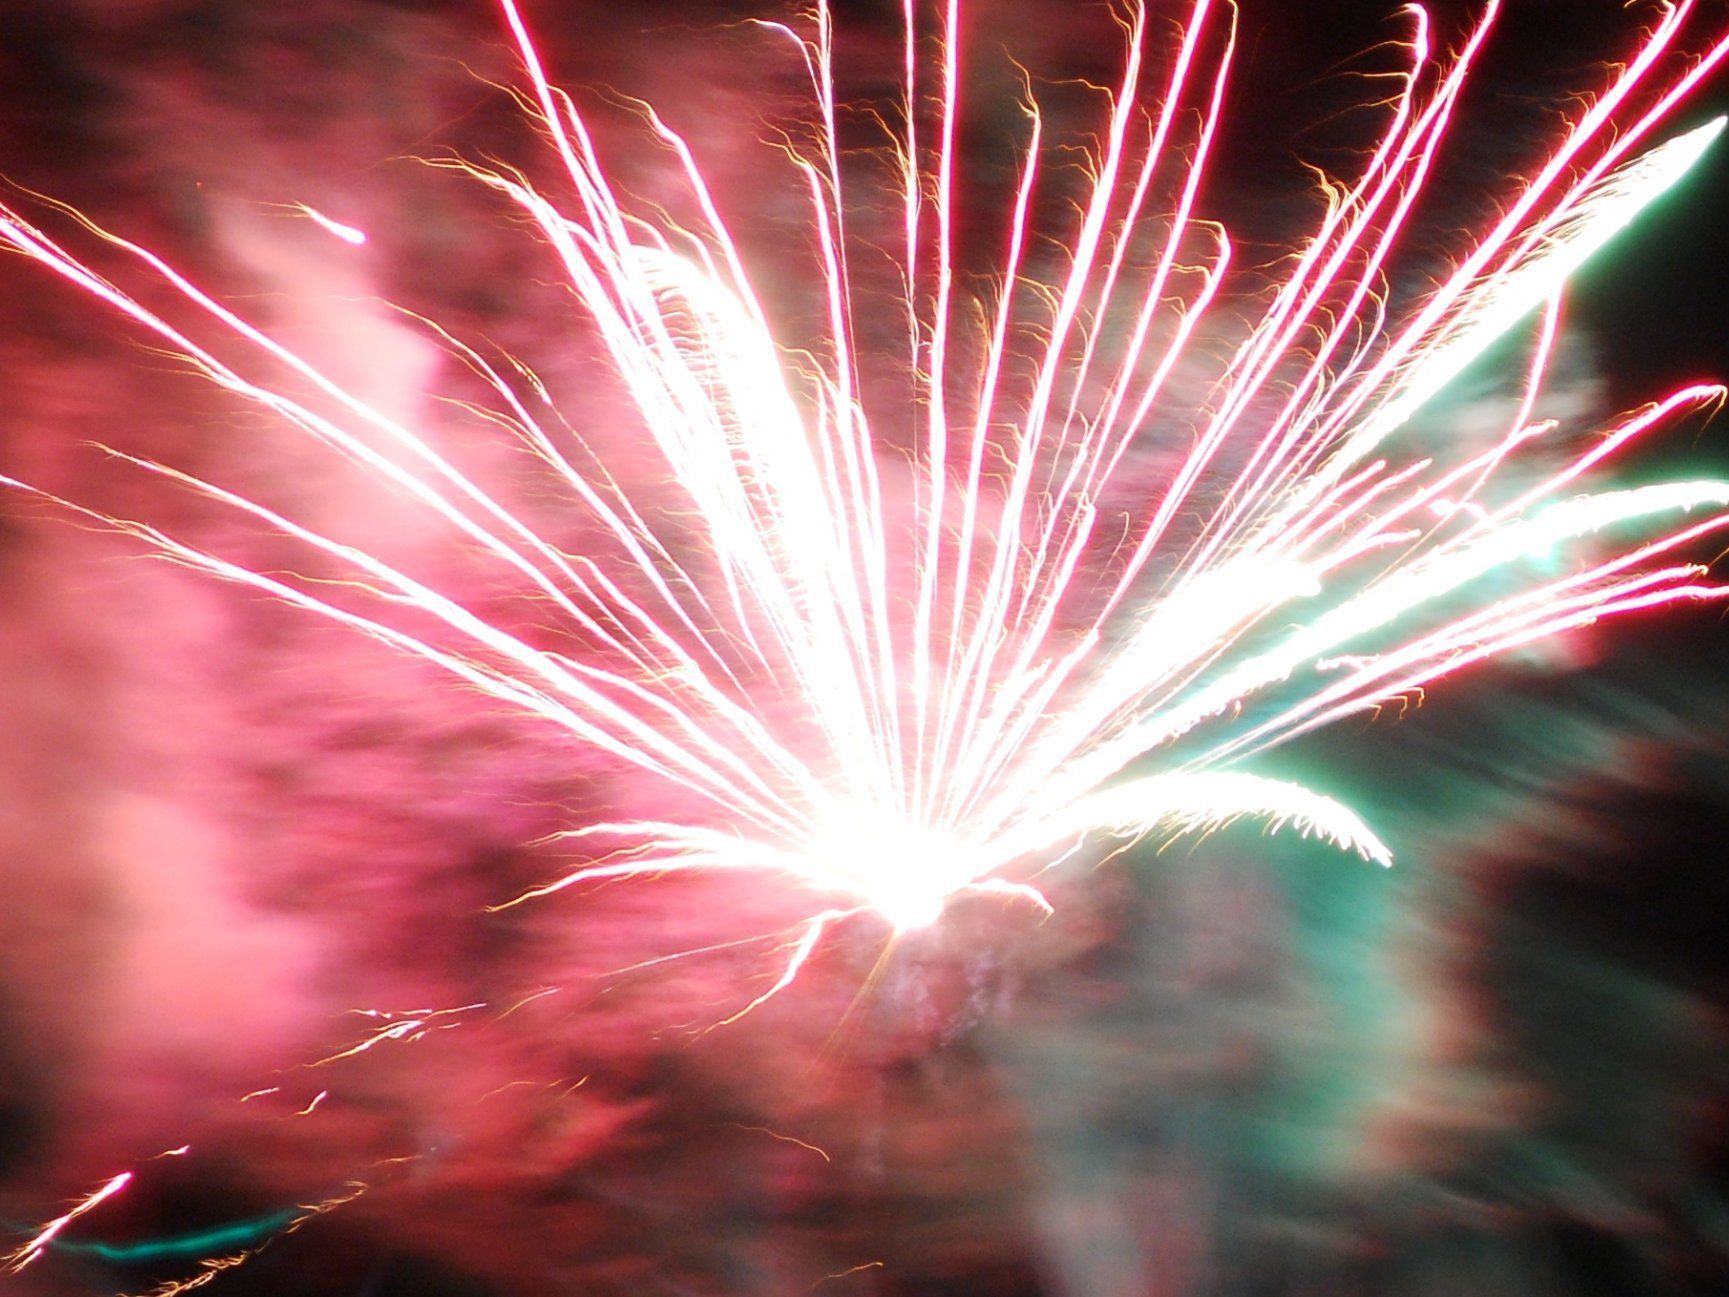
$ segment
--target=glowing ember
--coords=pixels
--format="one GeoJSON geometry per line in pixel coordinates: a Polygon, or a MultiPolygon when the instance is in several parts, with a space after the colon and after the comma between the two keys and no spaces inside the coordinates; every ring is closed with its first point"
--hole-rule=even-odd
{"type": "MultiPolygon", "coordinates": [[[[1729,522],[1729,484],[1704,481],[1572,495],[1583,474],[1663,420],[1721,401],[1723,388],[1695,385],[1631,416],[1539,476],[1500,470],[1555,429],[1531,418],[1567,277],[1696,162],[1723,122],[1651,146],[1664,116],[1729,52],[1726,39],[1683,63],[1691,2],[1666,7],[1642,46],[1446,277],[1409,302],[1387,286],[1496,5],[1455,55],[1436,56],[1425,11],[1407,5],[1400,75],[1374,152],[1352,181],[1327,180],[1323,218],[1227,361],[1212,359],[1232,278],[1232,240],[1198,213],[1236,36],[1230,5],[1197,0],[1159,79],[1143,8],[1126,9],[1126,57],[1074,204],[1073,180],[1029,96],[1027,136],[992,292],[975,301],[962,291],[960,112],[958,1],[948,0],[930,63],[908,0],[904,97],[881,156],[843,167],[827,4],[802,27],[768,25],[810,74],[812,118],[786,139],[785,165],[809,201],[788,266],[763,266],[740,248],[690,145],[644,105],[639,120],[684,185],[679,203],[637,201],[615,185],[584,113],[549,82],[515,3],[502,0],[541,126],[564,168],[557,197],[514,170],[460,167],[530,221],[641,420],[630,446],[573,435],[527,366],[427,326],[491,391],[470,413],[523,444],[596,537],[590,552],[570,555],[420,433],[365,402],[149,252],[66,212],[178,298],[160,313],[10,209],[0,209],[0,237],[185,355],[219,386],[274,413],[424,509],[536,598],[567,639],[551,649],[386,561],[220,486],[143,463],[340,563],[353,582],[343,589],[250,568],[136,522],[111,520],[175,559],[347,624],[561,730],[662,789],[663,816],[582,826],[568,840],[611,848],[528,897],[591,880],[716,869],[781,878],[819,898],[788,939],[784,989],[831,922],[872,911],[898,933],[936,922],[957,893],[982,892],[1049,906],[1029,880],[1092,838],[1207,831],[1244,815],[1294,827],[1384,864],[1390,852],[1355,814],[1327,796],[1227,767],[1296,734],[1409,693],[1464,664],[1616,612],[1724,595],[1693,564],[1663,557],[1729,522]],[[1408,421],[1488,346],[1542,309],[1526,396],[1512,424],[1471,448],[1401,447],[1408,421]],[[879,355],[859,325],[883,310],[869,283],[885,252],[868,212],[892,196],[904,356],[879,355]],[[759,277],[817,268],[825,321],[813,334],[771,326],[759,277]],[[1590,538],[1564,575],[1538,577],[1526,562],[1590,538]],[[1642,527],[1645,538],[1603,549],[1602,533],[1642,527]],[[1173,461],[1156,488],[1128,468],[1173,461]]],[[[366,237],[302,205],[298,211],[353,244],[366,237]]]]}
{"type": "Polygon", "coordinates": [[[367,241],[367,236],[363,231],[334,219],[304,203],[291,204],[292,209],[309,219],[335,237],[353,246],[363,246],[367,241]]]}

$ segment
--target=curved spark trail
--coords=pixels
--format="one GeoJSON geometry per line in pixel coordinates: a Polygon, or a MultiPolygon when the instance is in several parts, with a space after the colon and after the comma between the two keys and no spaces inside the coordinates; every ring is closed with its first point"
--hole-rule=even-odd
{"type": "MultiPolygon", "coordinates": [[[[173,559],[348,625],[556,728],[659,787],[664,814],[572,828],[587,861],[529,897],[592,880],[704,870],[746,871],[808,890],[811,917],[784,936],[785,972],[750,1008],[788,985],[831,923],[872,912],[898,931],[937,921],[953,896],[978,891],[1049,907],[1031,880],[1091,838],[1206,831],[1244,815],[1313,834],[1384,865],[1390,852],[1347,806],[1237,764],[1299,733],[1402,696],[1476,660],[1619,612],[1725,595],[1678,552],[1729,523],[1729,482],[1691,481],[1581,494],[1587,474],[1655,426],[1722,401],[1722,387],[1693,385],[1624,417],[1580,451],[1533,415],[1567,277],[1694,165],[1723,122],[1657,144],[1666,116],[1729,53],[1729,37],[1695,38],[1693,0],[1660,6],[1642,44],[1441,280],[1410,301],[1390,287],[1497,6],[1491,2],[1456,52],[1443,54],[1421,7],[1399,10],[1401,68],[1374,147],[1354,178],[1325,180],[1318,228],[1291,251],[1274,292],[1245,296],[1228,231],[1199,214],[1235,49],[1237,14],[1224,0],[1194,0],[1174,43],[1158,49],[1139,3],[1120,10],[1125,54],[1083,166],[1053,144],[1030,89],[1010,211],[991,243],[992,292],[965,291],[981,253],[966,232],[960,0],[927,15],[906,0],[905,86],[874,155],[844,161],[827,3],[794,24],[757,24],[809,74],[810,115],[784,135],[784,167],[807,204],[784,265],[761,264],[730,233],[731,196],[710,186],[694,148],[646,104],[631,104],[645,143],[661,149],[683,196],[651,205],[615,186],[590,117],[549,79],[515,0],[500,0],[526,76],[523,100],[561,167],[555,186],[506,168],[451,164],[526,219],[601,347],[638,423],[629,442],[577,437],[525,365],[424,325],[490,392],[465,412],[526,448],[593,540],[567,553],[415,428],[366,403],[156,255],[63,208],[77,239],[105,241],[149,284],[135,295],[14,209],[0,209],[0,238],[184,356],[212,382],[285,421],[415,504],[538,601],[557,634],[518,632],[410,573],[219,484],[133,460],[296,541],[347,575],[340,588],[251,568],[139,522],[110,520],[173,559]],[[1471,445],[1427,449],[1402,435],[1413,416],[1487,348],[1529,318],[1540,320],[1523,401],[1511,425],[1471,445]],[[790,274],[821,295],[820,325],[777,325],[759,285],[790,274]],[[907,350],[886,355],[861,324],[888,311],[907,350]],[[1561,575],[1539,575],[1557,547],[1573,558],[1561,575]]],[[[340,238],[365,237],[301,206],[340,238]]]]}

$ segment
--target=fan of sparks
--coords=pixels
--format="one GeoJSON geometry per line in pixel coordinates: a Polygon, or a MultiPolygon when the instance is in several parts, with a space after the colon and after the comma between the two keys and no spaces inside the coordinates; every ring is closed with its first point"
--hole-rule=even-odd
{"type": "Polygon", "coordinates": [[[593,117],[550,82],[515,2],[501,2],[525,70],[520,99],[560,164],[549,182],[500,165],[459,167],[526,221],[629,402],[631,427],[588,430],[522,363],[425,324],[488,393],[460,410],[528,449],[592,541],[576,553],[539,533],[501,491],[464,473],[436,436],[367,404],[157,255],[60,208],[81,239],[106,241],[141,278],[129,288],[10,208],[0,209],[0,238],[133,321],[218,384],[376,475],[539,601],[535,628],[501,624],[426,580],[216,483],[144,463],[307,547],[342,583],[253,569],[142,523],[111,519],[171,558],[351,626],[566,734],[652,786],[665,813],[573,827],[575,867],[532,897],[587,880],[690,871],[739,870],[810,894],[780,989],[833,922],[871,913],[899,932],[935,921],[957,894],[982,891],[1045,906],[1037,876],[1091,843],[1209,829],[1244,815],[1314,834],[1384,865],[1390,852],[1346,805],[1244,767],[1271,744],[1404,695],[1469,663],[1614,613],[1722,595],[1683,554],[1729,519],[1729,484],[1704,480],[1591,491],[1594,469],[1652,428],[1722,399],[1719,386],[1687,386],[1587,437],[1534,417],[1567,277],[1701,157],[1722,122],[1659,142],[1664,118],[1729,52],[1729,38],[1695,39],[1691,3],[1656,8],[1641,43],[1527,177],[1505,190],[1494,224],[1415,294],[1400,256],[1497,6],[1447,45],[1419,6],[1400,8],[1377,142],[1350,177],[1321,179],[1317,227],[1267,275],[1235,269],[1228,230],[1201,215],[1240,19],[1228,2],[1194,0],[1172,37],[1138,4],[1122,7],[1120,82],[1101,89],[1087,157],[1053,145],[1028,75],[1011,198],[970,213],[960,6],[905,5],[905,62],[893,106],[858,114],[837,101],[828,6],[756,29],[809,79],[808,113],[783,136],[782,163],[804,199],[783,267],[744,250],[693,146],[646,104],[628,105],[642,144],[659,150],[684,206],[636,198],[613,180],[593,117]],[[1413,435],[1412,417],[1495,341],[1520,337],[1521,397],[1510,419],[1469,438],[1413,435]],[[787,332],[762,289],[794,267],[822,303],[820,324],[787,332]],[[842,146],[863,115],[881,134],[874,150],[842,146]]]}

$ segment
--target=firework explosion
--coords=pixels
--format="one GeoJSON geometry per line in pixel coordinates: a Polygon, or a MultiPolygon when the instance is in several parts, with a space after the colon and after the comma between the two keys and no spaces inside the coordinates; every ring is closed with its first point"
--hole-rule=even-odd
{"type": "MultiPolygon", "coordinates": [[[[910,3],[894,104],[859,114],[837,101],[829,9],[758,28],[809,84],[809,115],[778,129],[785,175],[804,200],[782,264],[768,264],[732,231],[752,214],[706,178],[698,152],[643,102],[619,104],[677,182],[641,194],[623,184],[589,110],[553,85],[515,3],[502,3],[524,72],[520,96],[561,168],[438,162],[492,192],[524,224],[610,370],[629,433],[593,434],[582,409],[513,354],[416,320],[467,373],[452,407],[528,456],[542,490],[582,522],[573,547],[435,438],[353,392],[157,254],[46,200],[0,208],[0,239],[104,303],[220,388],[285,421],[445,528],[521,612],[504,617],[306,519],[164,463],[118,454],[303,546],[311,574],[260,570],[147,523],[92,514],[175,560],[368,634],[607,758],[632,804],[657,808],[568,829],[579,864],[504,905],[602,879],[732,870],[813,899],[798,926],[762,937],[785,952],[768,989],[717,1018],[728,1023],[788,988],[828,930],[861,915],[894,935],[939,922],[953,897],[977,893],[1049,911],[1039,876],[1102,842],[1208,831],[1245,815],[1318,836],[1382,865],[1391,852],[1349,807],[1252,769],[1252,757],[1296,735],[1403,698],[1469,663],[1622,612],[1723,596],[1691,558],[1696,542],[1729,524],[1729,482],[1591,488],[1601,466],[1656,428],[1723,399],[1719,386],[1686,386],[1585,438],[1536,416],[1568,277],[1698,161],[1722,123],[1662,141],[1664,119],[1729,53],[1729,38],[1701,45],[1693,4],[1663,6],[1642,44],[1443,274],[1413,293],[1404,266],[1466,82],[1494,27],[1496,5],[1451,49],[1416,6],[1395,17],[1400,69],[1377,104],[1378,141],[1348,176],[1323,176],[1320,224],[1280,262],[1272,291],[1207,211],[1205,185],[1228,94],[1238,19],[1231,5],[1196,0],[1172,41],[1140,7],[1120,10],[1123,57],[1084,154],[1051,144],[1030,75],[1014,181],[1000,205],[969,186],[963,147],[965,13],[910,3]],[[1523,396],[1508,423],[1460,446],[1416,435],[1413,420],[1443,389],[1510,333],[1525,341],[1523,396]],[[787,306],[783,278],[805,286],[816,306],[787,306]]],[[[300,203],[297,213],[350,246],[387,238],[300,203]]]]}
{"type": "MultiPolygon", "coordinates": [[[[1689,482],[1565,498],[1590,468],[1668,417],[1721,399],[1720,387],[1692,386],[1622,420],[1585,454],[1533,485],[1496,489],[1508,456],[1554,429],[1530,420],[1567,275],[1694,163],[1722,123],[1649,148],[1656,126],[1729,44],[1652,89],[1690,13],[1677,5],[1490,231],[1416,308],[1394,315],[1384,279],[1494,10],[1455,57],[1436,57],[1423,11],[1406,13],[1408,61],[1375,154],[1355,180],[1330,186],[1327,215],[1260,320],[1182,421],[1160,403],[1229,274],[1230,235],[1194,213],[1230,70],[1234,18],[1228,6],[1196,5],[1163,85],[1153,88],[1144,10],[1125,12],[1126,58],[1059,275],[1028,282],[1033,202],[1046,166],[1034,100],[996,290],[983,305],[957,295],[958,5],[943,14],[934,68],[910,34],[902,120],[891,136],[905,236],[895,264],[907,349],[893,406],[865,398],[873,356],[860,354],[855,240],[833,87],[830,16],[775,30],[808,68],[817,120],[809,138],[788,136],[786,162],[809,186],[808,235],[820,257],[828,327],[814,340],[781,340],[689,146],[641,104],[642,128],[682,169],[695,221],[636,210],[615,187],[581,111],[549,82],[516,5],[505,3],[539,120],[565,168],[566,195],[549,195],[519,172],[462,166],[530,219],[642,418],[632,455],[656,455],[666,476],[643,501],[551,410],[532,372],[445,337],[496,398],[472,413],[523,443],[609,542],[595,554],[563,554],[418,433],[350,394],[150,251],[85,225],[135,258],[194,313],[158,312],[10,211],[0,231],[11,245],[143,325],[215,381],[363,464],[527,583],[581,648],[552,649],[497,624],[399,569],[222,487],[146,463],[338,560],[375,603],[359,609],[128,522],[164,554],[373,634],[663,783],[680,817],[584,825],[569,837],[621,844],[533,896],[592,879],[725,868],[789,877],[832,900],[803,930],[788,977],[828,923],[868,908],[900,930],[933,922],[957,892],[989,890],[1045,904],[1023,878],[1089,835],[1204,830],[1245,814],[1319,834],[1384,864],[1389,852],[1350,810],[1312,792],[1233,769],[1240,758],[1319,724],[1396,699],[1469,662],[1612,613],[1717,595],[1696,566],[1657,561],[1728,520],[1729,484],[1689,482]],[[1548,302],[1525,404],[1499,441],[1466,457],[1401,454],[1396,437],[1415,412],[1510,327],[1548,302]],[[1687,525],[1459,612],[1445,601],[1560,545],[1679,513],[1687,525]],[[1191,443],[1178,470],[1129,513],[1108,506],[1121,465],[1155,424],[1191,443]],[[253,352],[229,362],[195,333],[213,324],[253,352]],[[887,480],[883,458],[908,458],[907,482],[887,480]],[[425,615],[442,634],[407,628],[401,609],[425,615]]],[[[304,208],[340,238],[365,236],[304,208]]]]}

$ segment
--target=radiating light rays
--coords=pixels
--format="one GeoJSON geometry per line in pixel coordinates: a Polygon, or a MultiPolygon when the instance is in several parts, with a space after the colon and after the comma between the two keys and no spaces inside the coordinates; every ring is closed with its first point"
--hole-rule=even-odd
{"type": "Polygon", "coordinates": [[[1670,141],[1613,172],[1550,217],[1551,229],[1522,257],[1477,290],[1469,306],[1444,337],[1428,345],[1395,399],[1384,404],[1346,441],[1334,460],[1340,466],[1352,465],[1397,430],[1506,333],[1545,302],[1554,299],[1567,279],[1628,225],[1643,210],[1686,176],[1723,131],[1726,119],[1718,118],[1670,141]]]}
{"type": "Polygon", "coordinates": [[[869,912],[899,933],[938,921],[951,897],[976,892],[1050,908],[1032,880],[1090,839],[1206,832],[1240,816],[1298,829],[1383,864],[1391,852],[1349,807],[1302,787],[1228,767],[1291,736],[1406,694],[1467,663],[1602,616],[1724,594],[1676,552],[1729,523],[1729,484],[1702,480],[1571,495],[1604,460],[1663,422],[1721,402],[1722,388],[1694,384],[1625,417],[1592,442],[1536,416],[1567,278],[1700,160],[1723,122],[1650,145],[1665,115],[1729,54],[1729,38],[1697,39],[1693,0],[1660,6],[1644,41],[1527,179],[1510,184],[1493,225],[1418,296],[1395,289],[1497,4],[1454,43],[1415,5],[1395,12],[1398,64],[1376,142],[1352,178],[1319,177],[1321,216],[1269,294],[1244,291],[1229,231],[1203,213],[1242,20],[1229,2],[1193,0],[1168,46],[1142,5],[1120,9],[1123,60],[1077,166],[1074,124],[1048,122],[1028,73],[1004,219],[981,251],[962,133],[973,90],[961,76],[968,18],[958,0],[907,6],[899,108],[868,110],[886,141],[870,160],[843,145],[829,8],[755,28],[809,76],[808,119],[781,134],[776,163],[805,208],[774,259],[731,233],[759,196],[709,181],[700,151],[646,103],[622,105],[682,196],[650,203],[615,186],[606,160],[615,144],[548,75],[515,0],[500,0],[527,78],[521,98],[558,166],[552,181],[536,166],[442,164],[490,190],[531,231],[637,419],[630,429],[593,428],[516,358],[418,321],[488,394],[453,406],[528,450],[587,538],[579,550],[538,532],[509,492],[460,468],[437,436],[368,405],[168,263],[69,211],[76,238],[106,240],[140,275],[106,277],[19,212],[0,208],[0,239],[126,317],[213,380],[372,474],[535,599],[553,631],[486,618],[432,575],[412,573],[272,506],[164,465],[128,460],[245,515],[347,576],[342,589],[252,567],[135,521],[118,523],[170,558],[352,626],[602,753],[664,808],[574,827],[564,838],[583,862],[520,901],[596,880],[726,870],[810,894],[809,916],[780,934],[782,973],[742,1013],[786,988],[832,926],[869,912]],[[1414,415],[1500,338],[1535,316],[1536,336],[1512,424],[1455,446],[1404,435],[1414,415]],[[806,325],[778,323],[765,285],[794,274],[820,305],[806,325]],[[890,301],[863,267],[895,259],[890,301]],[[966,277],[987,261],[997,278],[980,294],[966,277]],[[1542,472],[1504,472],[1541,448],[1542,472]],[[1574,554],[1559,576],[1532,560],[1574,554]],[[861,329],[887,309],[896,329],[861,329]]]}

